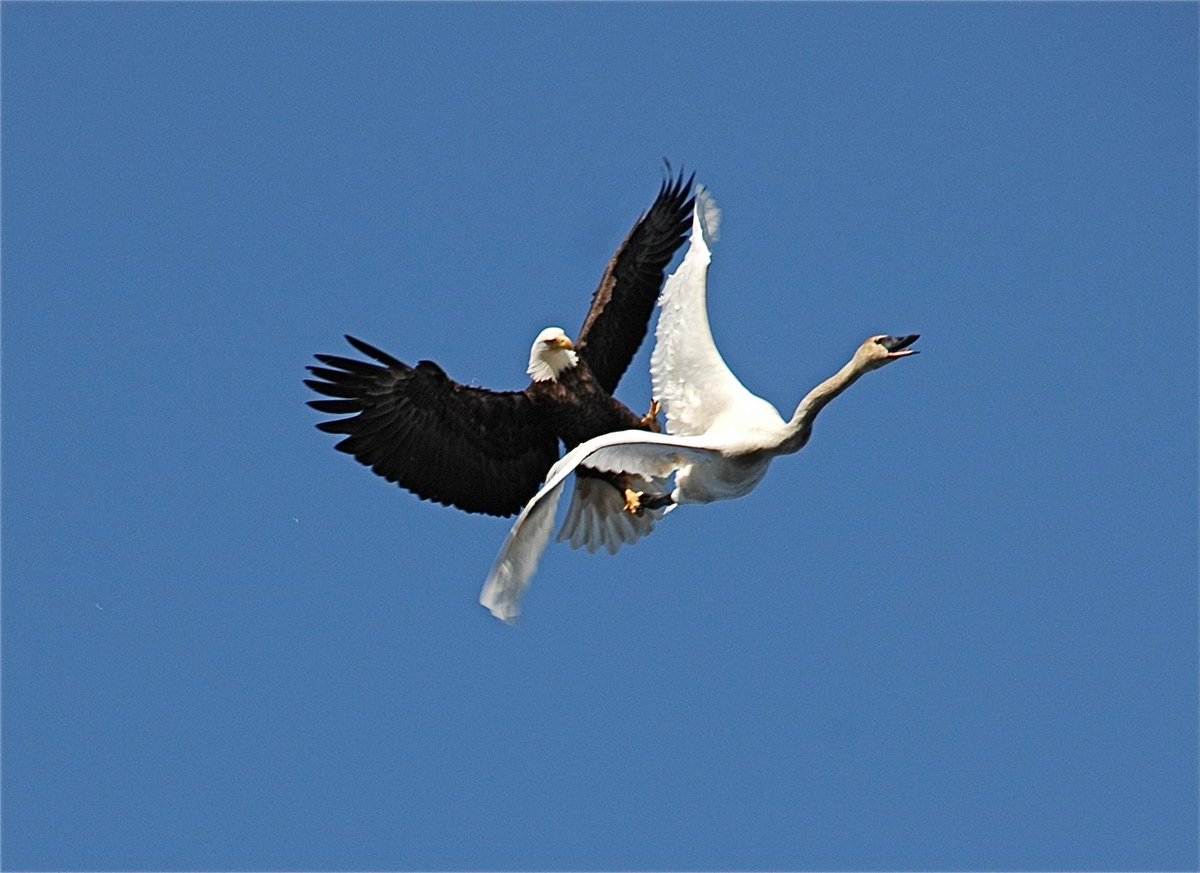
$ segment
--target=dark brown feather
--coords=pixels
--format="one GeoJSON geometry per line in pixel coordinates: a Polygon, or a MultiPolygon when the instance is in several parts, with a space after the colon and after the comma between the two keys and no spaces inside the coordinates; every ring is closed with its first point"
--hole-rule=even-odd
{"type": "Polygon", "coordinates": [[[674,180],[665,179],[652,206],[636,223],[611,260],[592,300],[591,307],[575,342],[577,352],[590,367],[599,385],[609,394],[613,392],[643,341],[649,320],[663,284],[665,270],[690,229],[693,200],[691,194],[694,175],[685,181],[681,172],[674,180]]]}
{"type": "Polygon", "coordinates": [[[448,378],[438,365],[424,360],[413,368],[363,342],[346,337],[358,349],[375,360],[388,362],[385,366],[326,355],[316,356],[329,367],[309,367],[315,378],[305,382],[313,390],[339,399],[309,401],[309,405],[320,411],[351,416],[319,423],[320,430],[346,436],[335,448],[349,454],[387,480],[399,484],[423,498],[469,511],[498,515],[513,515],[535,493],[547,470],[558,457],[558,439],[544,415],[524,392],[494,392],[462,385],[448,378]]]}
{"type": "Polygon", "coordinates": [[[641,418],[604,390],[583,361],[576,366],[563,371],[557,379],[531,383],[526,393],[542,413],[568,451],[583,442],[601,434],[617,431],[643,428],[641,418]]]}

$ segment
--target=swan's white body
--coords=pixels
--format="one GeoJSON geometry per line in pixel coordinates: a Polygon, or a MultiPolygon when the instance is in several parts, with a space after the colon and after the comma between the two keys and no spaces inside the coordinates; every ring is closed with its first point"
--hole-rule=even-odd
{"type": "MultiPolygon", "coordinates": [[[[542,487],[518,517],[481,592],[480,602],[498,618],[511,622],[519,612],[519,603],[549,540],[559,500],[572,471],[582,463],[599,470],[638,474],[657,487],[674,473],[675,486],[666,509],[646,510],[639,518],[658,518],[678,504],[714,502],[742,497],[757,487],[775,456],[797,452],[807,443],[817,412],[866,372],[913,352],[905,347],[917,338],[872,337],[838,373],[809,392],[790,420],[786,422],[771,404],[747,390],[726,365],[714,343],[707,318],[706,283],[712,243],[716,240],[720,214],[709,192],[700,189],[696,197],[690,247],[678,269],[667,279],[659,302],[660,312],[651,364],[653,393],[666,414],[667,434],[618,430],[581,443],[552,466],[542,487]]],[[[634,537],[626,532],[628,514],[615,503],[590,519],[596,537],[614,551],[613,545],[636,541],[654,525],[639,526],[634,537]]],[[[576,497],[560,537],[577,546],[576,497]]]]}

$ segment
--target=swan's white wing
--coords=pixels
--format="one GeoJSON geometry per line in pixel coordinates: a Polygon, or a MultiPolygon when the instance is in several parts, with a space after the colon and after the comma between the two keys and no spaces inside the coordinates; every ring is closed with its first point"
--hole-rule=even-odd
{"type": "Polygon", "coordinates": [[[543,487],[525,507],[510,532],[480,594],[480,602],[495,617],[509,623],[514,622],[520,611],[520,600],[539,563],[554,526],[555,514],[566,480],[564,476],[543,487]]]}
{"type": "Polygon", "coordinates": [[[574,469],[586,461],[588,466],[613,472],[632,472],[652,479],[667,477],[683,463],[716,453],[699,440],[633,430],[608,433],[585,442],[568,453],[552,467],[543,486],[524,508],[511,529],[481,592],[480,601],[494,616],[507,622],[513,622],[519,613],[520,600],[534,573],[551,536],[556,510],[566,483],[574,469]]]}
{"type": "Polygon", "coordinates": [[[706,284],[711,255],[710,246],[717,238],[720,212],[708,190],[699,187],[696,196],[690,245],[679,267],[666,281],[659,303],[660,312],[656,330],[657,342],[651,358],[652,394],[662,404],[670,434],[697,435],[707,432],[722,412],[752,396],[728,368],[716,347],[710,330],[706,305],[706,284]]]}

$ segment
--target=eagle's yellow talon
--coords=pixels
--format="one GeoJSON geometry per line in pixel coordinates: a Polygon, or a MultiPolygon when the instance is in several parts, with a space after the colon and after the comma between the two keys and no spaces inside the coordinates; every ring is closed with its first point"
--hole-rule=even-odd
{"type": "Polygon", "coordinates": [[[642,427],[657,433],[662,432],[657,419],[661,409],[661,404],[657,399],[653,399],[648,413],[641,420],[642,427]]]}
{"type": "Polygon", "coordinates": [[[634,515],[641,515],[643,509],[641,499],[643,495],[641,492],[637,492],[630,488],[624,488],[625,503],[623,508],[627,512],[634,515]]]}

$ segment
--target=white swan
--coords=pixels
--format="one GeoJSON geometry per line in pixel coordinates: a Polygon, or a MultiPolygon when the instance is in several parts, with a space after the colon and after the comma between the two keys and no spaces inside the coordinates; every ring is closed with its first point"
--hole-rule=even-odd
{"type": "Polygon", "coordinates": [[[480,601],[495,617],[511,622],[518,615],[520,598],[534,573],[551,534],[558,502],[571,472],[585,461],[589,468],[642,476],[652,483],[674,474],[676,487],[669,494],[655,493],[653,483],[642,496],[646,512],[664,512],[684,503],[705,503],[742,497],[759,484],[774,457],[798,452],[808,441],[815,418],[823,407],[866,373],[917,352],[909,347],[919,336],[874,336],[864,342],[846,365],[807,394],[787,422],[771,404],[748,391],[726,365],[713,341],[706,312],[706,284],[711,245],[716,239],[720,213],[710,194],[701,188],[696,197],[690,247],[678,269],[667,279],[659,304],[661,310],[651,362],[653,393],[666,412],[667,434],[622,430],[597,436],[571,450],[550,469],[544,484],[522,511],[509,534],[481,592],[480,601]]]}

